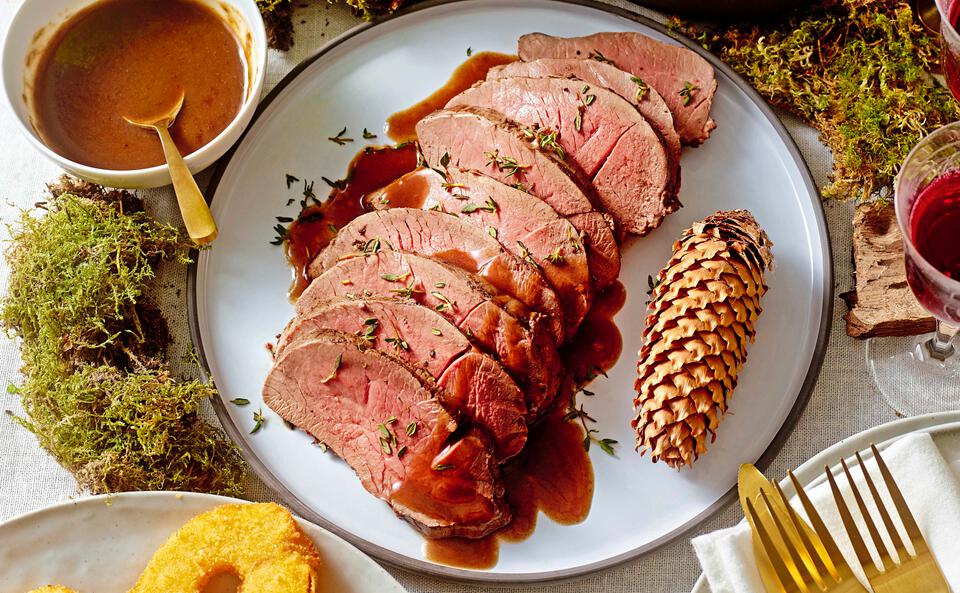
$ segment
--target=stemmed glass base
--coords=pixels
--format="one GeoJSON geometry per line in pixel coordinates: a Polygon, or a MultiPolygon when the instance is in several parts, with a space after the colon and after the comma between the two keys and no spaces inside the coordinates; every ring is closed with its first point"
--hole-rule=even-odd
{"type": "Polygon", "coordinates": [[[903,338],[873,338],[867,341],[866,358],[871,374],[885,402],[900,415],[909,416],[960,409],[960,353],[956,352],[955,340],[951,341],[951,337],[941,333],[903,338]]]}

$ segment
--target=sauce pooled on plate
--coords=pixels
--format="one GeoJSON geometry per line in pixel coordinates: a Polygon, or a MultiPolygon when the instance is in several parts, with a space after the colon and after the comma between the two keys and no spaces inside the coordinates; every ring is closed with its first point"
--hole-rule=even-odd
{"type": "Polygon", "coordinates": [[[194,0],[102,0],[79,12],[60,27],[42,53],[33,84],[34,124],[46,144],[55,152],[78,163],[111,170],[131,170],[161,165],[164,161],[161,145],[155,133],[129,124],[122,117],[149,119],[168,111],[184,91],[185,103],[170,132],[185,157],[211,141],[233,120],[243,103],[246,87],[246,67],[241,45],[232,29],[213,10],[194,0]]]}

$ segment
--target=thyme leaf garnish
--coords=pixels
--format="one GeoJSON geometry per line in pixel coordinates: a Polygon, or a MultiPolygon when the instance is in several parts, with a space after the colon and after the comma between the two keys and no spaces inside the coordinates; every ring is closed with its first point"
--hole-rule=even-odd
{"type": "Polygon", "coordinates": [[[407,342],[400,337],[399,332],[393,336],[385,339],[385,342],[392,345],[397,352],[401,351],[399,350],[409,351],[409,346],[407,342]]]}
{"type": "Polygon", "coordinates": [[[559,136],[559,132],[549,129],[535,129],[531,127],[524,130],[525,136],[532,141],[534,147],[553,152],[560,160],[565,160],[566,155],[564,150],[557,141],[559,136]]]}
{"type": "Polygon", "coordinates": [[[401,274],[386,273],[381,275],[381,278],[389,282],[402,282],[409,278],[410,274],[408,271],[407,273],[401,274]]]}
{"type": "Polygon", "coordinates": [[[465,204],[461,210],[461,213],[469,214],[481,210],[492,213],[498,212],[499,206],[492,197],[488,196],[487,201],[482,205],[478,205],[471,203],[465,204]]]}
{"type": "Polygon", "coordinates": [[[530,168],[530,165],[524,165],[519,163],[515,158],[507,156],[500,156],[498,148],[493,152],[485,152],[488,166],[493,166],[499,171],[507,173],[506,177],[517,175],[526,169],[530,168]]]}
{"type": "Polygon", "coordinates": [[[321,179],[328,185],[332,188],[336,189],[341,191],[345,189],[347,184],[347,180],[343,179],[335,181],[331,180],[327,177],[321,176],[321,179]]]}
{"type": "Polygon", "coordinates": [[[595,49],[589,54],[588,58],[594,60],[612,65],[616,65],[613,61],[607,58],[598,50],[595,49]]]}
{"type": "Polygon", "coordinates": [[[640,78],[636,76],[631,76],[629,79],[637,85],[637,89],[635,98],[638,103],[646,96],[649,91],[648,85],[640,78]]]}
{"type": "Polygon", "coordinates": [[[565,257],[562,253],[562,246],[558,246],[558,247],[544,258],[554,264],[564,263],[565,257]]]}
{"type": "Polygon", "coordinates": [[[238,406],[244,406],[249,405],[250,401],[250,400],[246,398],[239,397],[229,400],[230,404],[231,403],[238,406]]]}
{"type": "Polygon", "coordinates": [[[435,310],[440,312],[445,311],[452,311],[454,308],[454,303],[450,301],[447,297],[438,291],[432,291],[431,295],[442,302],[440,304],[436,305],[435,310]]]}
{"type": "Polygon", "coordinates": [[[424,292],[423,291],[415,287],[413,280],[411,279],[409,283],[405,287],[398,289],[393,289],[389,292],[396,294],[402,298],[411,298],[415,294],[424,292]]]}
{"type": "Polygon", "coordinates": [[[542,270],[540,265],[533,256],[532,253],[526,246],[523,242],[518,240],[517,243],[520,252],[520,256],[522,260],[526,261],[535,267],[542,270]]]}
{"type": "Polygon", "coordinates": [[[342,146],[348,143],[352,143],[354,138],[344,137],[347,132],[347,127],[345,126],[336,136],[328,137],[328,140],[342,146]]]}
{"type": "Polygon", "coordinates": [[[678,93],[683,99],[682,103],[685,106],[689,105],[691,102],[695,93],[700,89],[689,81],[685,81],[682,89],[678,93]]]}
{"type": "Polygon", "coordinates": [[[362,133],[362,137],[365,139],[376,139],[377,135],[370,132],[369,132],[367,128],[364,128],[362,133]]]}
{"type": "Polygon", "coordinates": [[[292,184],[300,181],[300,179],[299,178],[295,176],[290,174],[286,174],[286,183],[287,189],[290,189],[292,184]]]}
{"type": "Polygon", "coordinates": [[[287,228],[282,225],[278,223],[273,228],[276,234],[273,240],[269,241],[271,245],[282,245],[286,239],[287,235],[287,228]]]}
{"type": "Polygon", "coordinates": [[[250,433],[251,434],[257,434],[263,427],[266,421],[261,408],[256,412],[253,413],[254,426],[250,433]]]}
{"type": "Polygon", "coordinates": [[[357,333],[358,337],[367,345],[370,345],[374,341],[376,332],[378,331],[379,321],[375,318],[370,317],[364,320],[363,325],[357,333]]]}
{"type": "Polygon", "coordinates": [[[320,383],[325,384],[336,377],[339,370],[342,364],[342,353],[339,353],[335,361],[334,367],[330,374],[325,377],[320,379],[320,383]]]}

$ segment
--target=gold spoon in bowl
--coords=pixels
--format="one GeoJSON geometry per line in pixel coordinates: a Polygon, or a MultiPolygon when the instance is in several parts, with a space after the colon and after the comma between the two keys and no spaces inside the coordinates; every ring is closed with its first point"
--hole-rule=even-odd
{"type": "Polygon", "coordinates": [[[209,244],[217,238],[218,230],[208,205],[173,140],[168,129],[174,122],[183,105],[185,96],[182,91],[179,99],[169,112],[148,121],[123,117],[131,125],[153,130],[159,135],[184,223],[190,237],[198,245],[209,244]]]}

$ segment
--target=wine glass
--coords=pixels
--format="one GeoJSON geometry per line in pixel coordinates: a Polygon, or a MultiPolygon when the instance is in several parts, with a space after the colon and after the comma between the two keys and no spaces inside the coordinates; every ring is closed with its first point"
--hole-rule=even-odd
{"type": "Polygon", "coordinates": [[[894,184],[894,203],[897,220],[902,236],[908,284],[921,305],[936,318],[937,328],[934,333],[905,340],[882,338],[870,340],[867,347],[868,364],[875,381],[887,403],[901,414],[912,415],[960,408],[960,357],[953,342],[960,326],[960,121],[942,127],[922,139],[912,150],[904,162],[894,184]]]}
{"type": "Polygon", "coordinates": [[[939,25],[941,40],[941,60],[944,77],[951,92],[956,99],[960,100],[960,35],[955,26],[960,8],[960,4],[955,0],[936,0],[936,7],[939,14],[939,25]]]}

